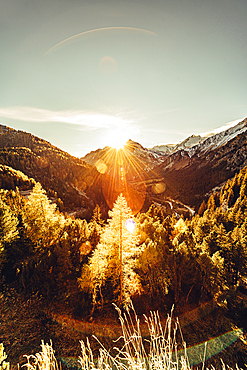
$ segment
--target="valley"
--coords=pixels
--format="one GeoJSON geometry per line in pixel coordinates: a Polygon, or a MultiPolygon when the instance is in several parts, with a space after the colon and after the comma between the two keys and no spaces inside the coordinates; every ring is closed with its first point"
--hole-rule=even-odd
{"type": "Polygon", "coordinates": [[[159,310],[162,323],[174,305],[174,315],[179,317],[187,344],[192,347],[218,337],[220,350],[209,356],[207,364],[218,365],[222,355],[229,365],[234,361],[242,364],[247,363],[246,340],[246,318],[247,302],[246,271],[247,259],[246,236],[247,194],[246,118],[236,126],[194,145],[167,154],[148,149],[130,140],[119,150],[107,147],[89,153],[83,158],[76,158],[43,140],[21,131],[16,131],[5,126],[0,127],[1,241],[1,333],[6,350],[13,359],[14,366],[21,361],[22,354],[38,351],[41,339],[52,340],[62,362],[70,356],[79,356],[78,340],[96,332],[106,346],[112,347],[111,340],[121,334],[117,314],[112,304],[121,305],[131,299],[139,317],[153,310],[159,310]],[[222,349],[227,333],[233,333],[233,328],[242,333],[222,349]],[[129,235],[124,223],[131,218],[135,223],[133,234],[129,235]],[[120,295],[120,271],[122,271],[124,288],[120,295]],[[121,264],[119,254],[120,245],[123,253],[121,264]],[[30,343],[26,343],[26,336],[30,336],[30,343]]]}

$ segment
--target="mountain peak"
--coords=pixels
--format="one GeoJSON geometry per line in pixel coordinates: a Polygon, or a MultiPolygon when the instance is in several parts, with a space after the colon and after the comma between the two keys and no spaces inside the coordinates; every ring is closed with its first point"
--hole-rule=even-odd
{"type": "Polygon", "coordinates": [[[206,139],[206,138],[199,135],[192,134],[192,135],[183,140],[178,143],[170,144],[165,144],[157,145],[148,149],[156,152],[160,152],[166,154],[171,154],[179,150],[183,149],[190,148],[195,145],[206,139]]]}
{"type": "Polygon", "coordinates": [[[223,143],[222,141],[224,137],[224,142],[226,142],[246,129],[247,123],[247,117],[231,122],[224,126],[218,129],[211,132],[202,133],[197,135],[193,134],[181,141],[177,143],[169,144],[160,144],[153,147],[149,148],[149,150],[166,154],[172,154],[180,150],[187,150],[191,148],[195,149],[203,146],[206,150],[208,144],[211,148],[214,143],[218,145],[222,145],[223,143]],[[221,144],[218,143],[221,142],[221,144]]]}

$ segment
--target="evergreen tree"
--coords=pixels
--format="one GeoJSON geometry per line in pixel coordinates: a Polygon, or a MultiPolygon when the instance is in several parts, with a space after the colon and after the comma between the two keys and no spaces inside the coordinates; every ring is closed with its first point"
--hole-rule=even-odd
{"type": "Polygon", "coordinates": [[[18,234],[17,225],[18,225],[18,221],[17,217],[13,214],[10,207],[0,198],[0,265],[1,267],[2,263],[6,261],[6,253],[5,249],[6,245],[11,243],[17,238],[18,234]]]}
{"type": "Polygon", "coordinates": [[[6,282],[13,282],[16,278],[19,279],[19,272],[21,271],[21,267],[23,262],[26,258],[28,259],[31,254],[33,250],[33,245],[31,241],[26,236],[26,228],[20,213],[18,216],[18,222],[17,227],[18,233],[18,237],[14,239],[11,243],[7,243],[5,246],[5,253],[6,259],[2,271],[6,279],[6,282]]]}
{"type": "Polygon", "coordinates": [[[141,248],[142,251],[137,261],[137,270],[136,270],[140,277],[143,290],[145,297],[150,299],[149,303],[153,309],[162,305],[164,305],[164,297],[169,291],[169,269],[168,265],[169,243],[167,243],[169,237],[167,231],[159,220],[155,220],[151,217],[147,214],[143,214],[138,217],[138,225],[140,234],[141,248]]]}
{"type": "Polygon", "coordinates": [[[244,177],[242,178],[240,190],[240,197],[243,198],[245,196],[247,196],[247,171],[244,175],[244,177]]]}
{"type": "Polygon", "coordinates": [[[99,205],[97,204],[93,211],[93,215],[91,219],[91,222],[96,222],[98,225],[103,226],[104,224],[104,220],[102,219],[102,215],[101,210],[99,205]]]}
{"type": "Polygon", "coordinates": [[[209,234],[212,228],[215,223],[215,219],[214,214],[211,210],[206,210],[203,215],[204,216],[200,217],[197,215],[192,219],[191,226],[196,239],[196,243],[200,244],[202,243],[205,236],[209,234]]]}
{"type": "Polygon", "coordinates": [[[209,198],[207,204],[207,209],[213,211],[214,211],[216,207],[215,198],[215,194],[212,194],[209,198]]]}
{"type": "Polygon", "coordinates": [[[205,201],[204,199],[200,206],[198,210],[198,212],[199,216],[203,216],[203,215],[207,208],[207,206],[205,202],[205,201]]]}
{"type": "Polygon", "coordinates": [[[227,200],[227,206],[228,208],[232,207],[233,203],[234,205],[235,198],[233,189],[232,186],[229,190],[227,200]]]}
{"type": "Polygon", "coordinates": [[[60,233],[62,228],[64,224],[64,217],[56,211],[57,205],[51,203],[46,194],[44,190],[38,182],[34,187],[32,192],[28,198],[25,208],[25,222],[27,226],[27,235],[36,246],[36,248],[44,249],[48,246],[55,243],[59,238],[60,233]]]}
{"type": "Polygon", "coordinates": [[[231,237],[231,232],[227,232],[223,225],[222,224],[218,226],[218,231],[217,244],[219,245],[220,249],[220,256],[224,258],[224,262],[225,278],[228,285],[229,286],[233,286],[234,284],[234,260],[233,256],[234,254],[233,245],[231,237]]]}
{"type": "Polygon", "coordinates": [[[246,231],[244,226],[240,227],[237,227],[232,231],[230,236],[232,241],[231,246],[231,255],[230,253],[231,259],[232,281],[232,282],[235,286],[238,282],[240,276],[246,276],[247,272],[247,242],[246,231]]]}
{"type": "Polygon", "coordinates": [[[198,252],[199,248],[197,248],[195,237],[192,232],[189,228],[183,228],[181,222],[178,226],[177,232],[172,242],[172,248],[170,249],[169,260],[170,279],[171,283],[170,289],[171,289],[174,295],[174,299],[175,303],[179,302],[181,295],[187,296],[187,300],[192,289],[197,285],[199,281],[197,263],[196,259],[198,252]]]}
{"type": "Polygon", "coordinates": [[[212,256],[215,252],[219,250],[218,239],[218,228],[216,224],[215,224],[209,232],[205,236],[202,243],[202,248],[207,250],[208,251],[210,256],[212,256]]]}
{"type": "Polygon", "coordinates": [[[224,184],[221,189],[220,194],[220,204],[222,205],[225,201],[226,199],[225,198],[226,190],[225,192],[226,188],[226,185],[224,184]]]}
{"type": "Polygon", "coordinates": [[[121,193],[114,205],[112,211],[109,211],[110,218],[101,235],[100,241],[92,255],[88,265],[84,267],[80,281],[80,285],[83,290],[87,290],[92,293],[94,306],[100,301],[102,306],[105,300],[117,302],[118,304],[127,303],[132,295],[137,293],[140,289],[140,284],[139,279],[135,271],[135,260],[140,251],[137,245],[139,240],[136,228],[132,233],[127,230],[126,225],[126,220],[133,220],[133,216],[131,211],[127,204],[126,200],[121,193]]]}
{"type": "Polygon", "coordinates": [[[33,246],[31,253],[24,258],[21,264],[20,279],[25,290],[28,291],[39,292],[43,295],[48,297],[54,294],[57,288],[57,278],[61,271],[58,264],[60,240],[64,232],[63,230],[65,221],[64,216],[59,213],[56,209],[56,204],[52,204],[39,183],[37,183],[34,187],[32,192],[26,201],[24,211],[23,218],[25,225],[26,237],[32,242],[33,246]]]}
{"type": "Polygon", "coordinates": [[[64,245],[63,247],[67,249],[69,254],[71,269],[70,274],[78,279],[80,277],[82,264],[88,262],[87,258],[90,253],[92,249],[90,242],[90,237],[91,233],[90,228],[86,221],[86,220],[68,218],[65,222],[64,233],[62,239],[64,245]]]}
{"type": "Polygon", "coordinates": [[[217,300],[220,294],[224,289],[224,259],[220,255],[219,251],[215,252],[211,257],[208,252],[202,250],[197,259],[197,265],[200,272],[199,274],[201,287],[201,295],[204,291],[208,297],[213,298],[217,300]]]}
{"type": "Polygon", "coordinates": [[[94,250],[100,240],[100,236],[102,232],[102,228],[104,224],[104,220],[102,220],[101,215],[101,213],[99,205],[97,204],[93,212],[93,215],[91,220],[88,226],[89,230],[89,237],[88,239],[91,245],[91,249],[94,250]]]}

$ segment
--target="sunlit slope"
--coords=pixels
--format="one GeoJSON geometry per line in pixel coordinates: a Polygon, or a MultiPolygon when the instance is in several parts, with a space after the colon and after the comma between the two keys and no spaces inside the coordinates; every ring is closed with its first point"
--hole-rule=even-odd
{"type": "Polygon", "coordinates": [[[93,210],[95,203],[93,200],[94,196],[95,187],[99,178],[99,174],[95,168],[79,159],[74,157],[45,141],[28,133],[14,130],[5,126],[0,126],[0,164],[8,166],[20,171],[29,177],[33,178],[41,183],[44,189],[48,192],[57,193],[57,195],[63,202],[66,210],[70,211],[76,208],[82,208],[86,210],[85,216],[93,210]]]}

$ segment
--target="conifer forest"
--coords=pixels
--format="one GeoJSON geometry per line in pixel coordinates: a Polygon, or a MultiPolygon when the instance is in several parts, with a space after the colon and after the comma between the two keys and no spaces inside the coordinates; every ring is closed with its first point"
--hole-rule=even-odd
{"type": "Polygon", "coordinates": [[[37,293],[47,300],[52,299],[72,304],[78,315],[86,316],[95,311],[103,311],[114,303],[127,306],[131,300],[144,311],[151,309],[169,310],[173,304],[181,306],[189,302],[196,304],[212,299],[221,304],[227,304],[232,292],[245,282],[247,271],[247,220],[247,168],[244,168],[223,186],[220,192],[212,193],[207,202],[203,201],[197,213],[191,218],[165,216],[161,207],[153,205],[145,212],[133,215],[123,195],[118,196],[108,219],[102,219],[100,207],[97,205],[89,222],[84,219],[70,217],[59,211],[56,204],[51,203],[40,184],[36,183],[31,194],[28,198],[21,196],[18,190],[0,190],[0,227],[1,243],[0,256],[1,278],[5,283],[14,283],[27,294],[37,293]],[[126,224],[130,220],[132,224],[132,230],[128,231],[126,224]]]}

